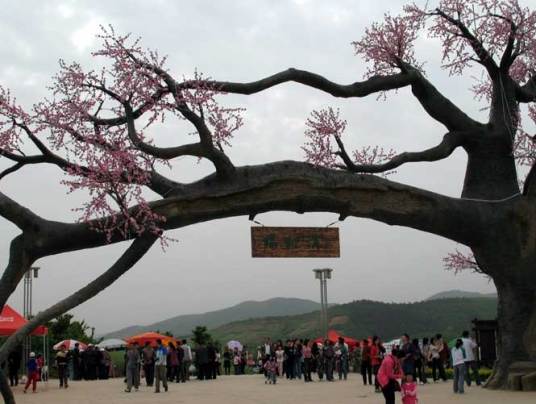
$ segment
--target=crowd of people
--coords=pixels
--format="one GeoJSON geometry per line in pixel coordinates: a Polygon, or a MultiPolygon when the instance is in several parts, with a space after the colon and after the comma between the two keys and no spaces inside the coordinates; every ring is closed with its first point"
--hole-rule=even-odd
{"type": "MultiPolygon", "coordinates": [[[[154,392],[167,391],[171,382],[186,383],[194,373],[199,380],[212,380],[221,375],[242,375],[250,372],[264,374],[266,384],[276,384],[279,378],[312,382],[314,373],[317,381],[347,380],[351,362],[355,371],[360,370],[363,384],[372,386],[375,391],[384,395],[386,404],[395,404],[395,392],[401,391],[404,404],[413,404],[417,398],[417,386],[429,383],[429,373],[433,382],[447,381],[446,368],[453,367],[453,392],[464,394],[465,383],[470,386],[473,378],[477,385],[481,385],[475,353],[477,345],[469,336],[469,332],[464,331],[453,347],[449,347],[439,333],[432,338],[412,339],[405,333],[396,344],[384,345],[378,336],[360,341],[357,348],[351,350],[342,336],[336,341],[310,341],[306,339],[291,339],[273,342],[268,338],[257,349],[256,355],[242,346],[224,346],[222,355],[215,343],[198,344],[193,349],[185,339],[178,343],[169,342],[166,346],[158,339],[154,348],[148,341],[142,347],[135,343],[128,345],[124,355],[125,392],[138,391],[143,379],[147,387],[154,388],[154,392]]],[[[83,352],[77,343],[71,352],[63,344],[56,354],[55,360],[60,388],[68,388],[70,380],[86,380],[107,379],[111,372],[111,357],[109,351],[90,345],[83,352]]],[[[43,371],[45,367],[43,357],[32,352],[26,364],[27,376],[24,393],[31,387],[35,393],[37,381],[49,378],[43,371]]],[[[11,386],[18,385],[17,366],[20,360],[16,351],[7,360],[11,386]]]]}

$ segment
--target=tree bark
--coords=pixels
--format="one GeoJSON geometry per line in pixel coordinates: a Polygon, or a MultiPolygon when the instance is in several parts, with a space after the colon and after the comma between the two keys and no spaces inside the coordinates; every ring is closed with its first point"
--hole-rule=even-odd
{"type": "Polygon", "coordinates": [[[6,376],[4,370],[0,368],[0,394],[1,394],[5,404],[16,404],[16,402],[12,391],[10,387],[6,376]]]}
{"type": "Polygon", "coordinates": [[[510,373],[509,368],[514,362],[535,362],[536,368],[536,284],[534,279],[531,284],[520,283],[510,280],[499,279],[494,280],[498,291],[498,324],[499,328],[498,343],[498,358],[491,376],[485,386],[494,389],[504,389],[509,388],[508,377],[510,373]]]}

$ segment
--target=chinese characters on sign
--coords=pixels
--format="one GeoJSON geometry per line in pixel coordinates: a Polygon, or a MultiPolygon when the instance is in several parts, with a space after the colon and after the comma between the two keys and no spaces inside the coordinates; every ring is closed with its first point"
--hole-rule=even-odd
{"type": "Polygon", "coordinates": [[[252,253],[252,257],[318,257],[330,258],[340,257],[339,232],[339,228],[313,227],[251,227],[252,253]]]}

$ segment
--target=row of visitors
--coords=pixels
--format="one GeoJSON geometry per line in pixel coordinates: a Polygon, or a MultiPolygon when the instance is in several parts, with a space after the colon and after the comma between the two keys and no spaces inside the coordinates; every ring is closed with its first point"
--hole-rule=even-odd
{"type": "Polygon", "coordinates": [[[349,347],[341,336],[336,343],[326,340],[321,344],[300,339],[288,339],[284,345],[281,340],[274,344],[268,339],[259,349],[257,357],[259,367],[263,370],[268,382],[275,384],[276,378],[285,376],[289,380],[302,379],[306,382],[312,382],[312,374],[316,373],[319,381],[326,380],[330,382],[334,381],[334,373],[338,374],[339,380],[347,380],[349,365],[349,347]]]}

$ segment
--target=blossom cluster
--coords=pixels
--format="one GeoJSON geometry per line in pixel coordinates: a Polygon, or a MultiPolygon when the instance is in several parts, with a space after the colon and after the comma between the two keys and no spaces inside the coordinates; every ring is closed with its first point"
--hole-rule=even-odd
{"type": "Polygon", "coordinates": [[[196,72],[194,79],[176,83],[166,69],[166,57],[160,57],[158,52],[142,48],[138,39],[116,34],[112,27],[104,28],[99,36],[103,46],[92,54],[105,60],[99,70],[85,71],[80,64],[59,60],[60,70],[53,78],[50,97],[34,105],[30,113],[25,112],[15,101],[7,90],[0,88],[0,152],[18,151],[22,157],[23,152],[18,149],[24,134],[21,125],[26,125],[34,138],[46,145],[62,159],[66,177],[63,182],[70,192],[85,190],[90,198],[79,209],[81,221],[87,222],[97,230],[103,232],[109,240],[118,236],[139,235],[148,231],[162,236],[164,218],[152,211],[144,189],[150,186],[155,164],[167,162],[145,153],[139,149],[136,142],[152,143],[151,131],[155,122],[163,122],[166,115],[171,114],[184,118],[180,111],[185,105],[208,126],[213,142],[219,146],[228,145],[234,133],[242,124],[241,109],[221,107],[216,98],[223,93],[200,74],[196,72]],[[141,129],[136,131],[136,140],[129,136],[125,114],[127,106],[136,113],[135,118],[142,122],[141,129]]]}
{"type": "Polygon", "coordinates": [[[385,14],[383,23],[373,23],[371,27],[367,28],[363,37],[361,40],[352,42],[356,54],[362,55],[366,62],[371,62],[366,74],[368,78],[375,75],[385,75],[392,74],[398,70],[401,66],[401,62],[405,62],[419,68],[420,66],[415,57],[414,50],[414,43],[417,38],[419,30],[422,26],[422,19],[415,18],[411,15],[398,16],[394,17],[388,14],[385,14]]]}
{"type": "Polygon", "coordinates": [[[456,273],[469,269],[479,273],[480,269],[472,252],[464,253],[456,249],[455,252],[450,253],[445,257],[443,259],[445,269],[454,271],[456,273]]]}

